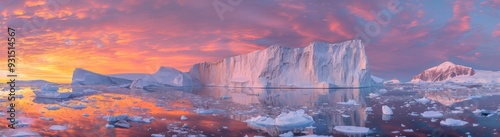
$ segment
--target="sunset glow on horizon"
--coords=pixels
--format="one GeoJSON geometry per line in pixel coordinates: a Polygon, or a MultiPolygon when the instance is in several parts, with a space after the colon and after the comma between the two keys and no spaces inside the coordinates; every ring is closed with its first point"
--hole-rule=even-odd
{"type": "MultiPolygon", "coordinates": [[[[15,1],[9,0],[0,6],[2,46],[7,44],[5,31],[9,26],[20,31],[16,45],[17,70],[20,80],[32,80],[41,79],[53,82],[70,83],[73,70],[79,68],[102,74],[133,73],[155,73],[160,66],[169,66],[186,72],[194,63],[210,62],[263,49],[276,44],[289,47],[303,47],[312,42],[319,41],[334,43],[358,38],[357,28],[364,31],[366,24],[380,20],[376,13],[388,9],[389,0],[377,1],[281,1],[245,0],[241,3],[229,5],[232,10],[224,12],[221,19],[214,6],[214,1],[219,1],[227,4],[225,0],[194,1],[184,0],[152,0],[148,1],[128,0],[121,2],[106,0],[96,1],[57,0],[56,7],[47,0],[23,0],[15,1]]],[[[496,71],[500,71],[500,9],[500,0],[446,1],[423,1],[414,0],[398,2],[401,12],[393,14],[387,24],[379,26],[381,31],[364,43],[372,74],[387,79],[396,77],[406,82],[413,76],[430,67],[446,61],[479,69],[496,71]]],[[[0,50],[0,56],[7,56],[6,47],[0,50]]],[[[5,77],[8,68],[3,67],[0,71],[5,77]]],[[[5,60],[0,65],[6,66],[5,60]]],[[[3,82],[8,80],[3,76],[3,82]]]]}

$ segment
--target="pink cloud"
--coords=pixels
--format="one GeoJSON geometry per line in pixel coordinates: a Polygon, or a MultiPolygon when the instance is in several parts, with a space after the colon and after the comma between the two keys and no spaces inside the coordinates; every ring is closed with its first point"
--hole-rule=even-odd
{"type": "Polygon", "coordinates": [[[497,24],[495,28],[492,33],[492,37],[500,37],[500,24],[497,24]]]}

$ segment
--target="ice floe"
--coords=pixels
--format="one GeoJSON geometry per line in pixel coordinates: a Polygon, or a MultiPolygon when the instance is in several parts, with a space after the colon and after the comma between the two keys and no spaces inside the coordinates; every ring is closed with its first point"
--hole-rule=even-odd
{"type": "Polygon", "coordinates": [[[253,117],[245,121],[249,126],[255,128],[260,129],[266,131],[268,127],[275,127],[279,130],[284,131],[291,130],[297,128],[304,128],[312,125],[314,122],[313,118],[305,113],[305,111],[301,109],[302,110],[292,111],[288,113],[283,113],[274,118],[263,116],[261,116],[253,117]]]}
{"type": "Polygon", "coordinates": [[[48,129],[53,130],[57,130],[57,131],[61,130],[65,130],[68,128],[66,126],[60,125],[53,125],[48,129]]]}
{"type": "Polygon", "coordinates": [[[421,112],[422,117],[429,118],[439,118],[443,117],[443,114],[441,112],[435,111],[426,111],[422,113],[421,112]]]}
{"type": "Polygon", "coordinates": [[[450,118],[445,119],[447,120],[443,120],[439,123],[442,125],[447,126],[462,126],[468,123],[468,122],[456,119],[450,118]]]}
{"type": "Polygon", "coordinates": [[[337,104],[346,105],[358,105],[356,101],[354,100],[349,100],[346,102],[337,102],[337,104]]]}
{"type": "Polygon", "coordinates": [[[371,130],[370,129],[365,127],[349,126],[335,126],[334,129],[338,131],[343,133],[356,134],[366,134],[371,132],[371,130]]]}
{"type": "Polygon", "coordinates": [[[393,113],[392,109],[385,105],[383,106],[382,107],[382,111],[384,115],[393,115],[393,113]]]}

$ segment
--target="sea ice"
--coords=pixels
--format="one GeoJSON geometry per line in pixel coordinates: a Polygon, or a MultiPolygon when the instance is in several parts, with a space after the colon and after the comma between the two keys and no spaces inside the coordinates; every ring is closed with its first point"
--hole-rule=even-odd
{"type": "Polygon", "coordinates": [[[269,127],[276,127],[280,130],[284,131],[285,130],[291,130],[297,128],[302,128],[306,127],[311,126],[314,122],[313,118],[305,113],[305,111],[301,109],[302,110],[292,111],[288,113],[283,113],[274,118],[263,116],[252,117],[252,118],[245,121],[250,127],[256,128],[260,129],[265,130],[269,127]]]}
{"type": "Polygon", "coordinates": [[[217,109],[200,109],[202,108],[198,109],[194,110],[196,112],[194,113],[203,114],[212,114],[223,113],[224,111],[225,110],[217,109]]]}
{"type": "Polygon", "coordinates": [[[393,115],[393,113],[392,109],[385,105],[383,106],[382,107],[382,111],[384,115],[393,115]]]}
{"type": "Polygon", "coordinates": [[[151,137],[165,137],[165,135],[159,134],[151,134],[151,137]]]}
{"type": "Polygon", "coordinates": [[[348,126],[335,126],[334,129],[338,131],[343,133],[356,134],[366,134],[371,132],[369,128],[364,127],[348,126]]]}
{"type": "Polygon", "coordinates": [[[358,105],[356,101],[354,100],[350,100],[352,99],[348,100],[347,102],[337,102],[337,104],[348,105],[358,105]]]}
{"type": "Polygon", "coordinates": [[[421,98],[414,100],[420,103],[425,105],[426,104],[430,102],[431,100],[428,99],[424,97],[422,98],[421,98]]]}
{"type": "Polygon", "coordinates": [[[130,128],[131,127],[130,123],[126,122],[128,121],[122,120],[120,120],[114,124],[115,127],[122,128],[130,128]]]}
{"type": "Polygon", "coordinates": [[[60,107],[56,105],[49,105],[45,107],[46,109],[51,110],[58,110],[60,107]]]}
{"type": "Polygon", "coordinates": [[[180,119],[183,120],[187,120],[188,118],[186,116],[182,115],[180,119]]]}
{"type": "Polygon", "coordinates": [[[372,112],[373,111],[372,107],[366,107],[365,112],[372,112]]]}
{"type": "Polygon", "coordinates": [[[442,125],[449,126],[462,126],[468,123],[468,122],[460,120],[449,118],[445,119],[447,120],[443,120],[439,123],[442,125]]]}
{"type": "Polygon", "coordinates": [[[292,137],[295,135],[290,131],[279,135],[279,137],[292,137]]]}
{"type": "Polygon", "coordinates": [[[429,118],[438,118],[443,117],[443,114],[441,112],[435,111],[426,111],[422,113],[421,112],[422,117],[429,118]]]}
{"type": "Polygon", "coordinates": [[[369,96],[370,98],[374,98],[380,96],[379,94],[375,93],[370,93],[369,96]]]}
{"type": "Polygon", "coordinates": [[[48,129],[53,130],[65,130],[68,128],[66,126],[58,125],[53,125],[48,129]]]}

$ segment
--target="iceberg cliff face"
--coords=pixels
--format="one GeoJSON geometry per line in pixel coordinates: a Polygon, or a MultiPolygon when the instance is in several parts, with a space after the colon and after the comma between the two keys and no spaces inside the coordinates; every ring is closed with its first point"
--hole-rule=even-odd
{"type": "Polygon", "coordinates": [[[292,87],[309,88],[329,88],[352,87],[367,87],[372,85],[372,81],[365,52],[363,43],[359,40],[352,40],[334,44],[315,42],[303,48],[292,48],[276,46],[272,46],[266,49],[239,56],[231,57],[212,63],[208,62],[196,64],[190,69],[189,73],[194,81],[203,85],[214,86],[243,87],[265,87],[263,88],[275,87],[294,88],[292,87]]]}
{"type": "Polygon", "coordinates": [[[72,82],[71,84],[74,85],[114,85],[129,84],[133,81],[130,80],[112,77],[99,74],[83,69],[79,68],[76,68],[73,73],[72,82]]]}

